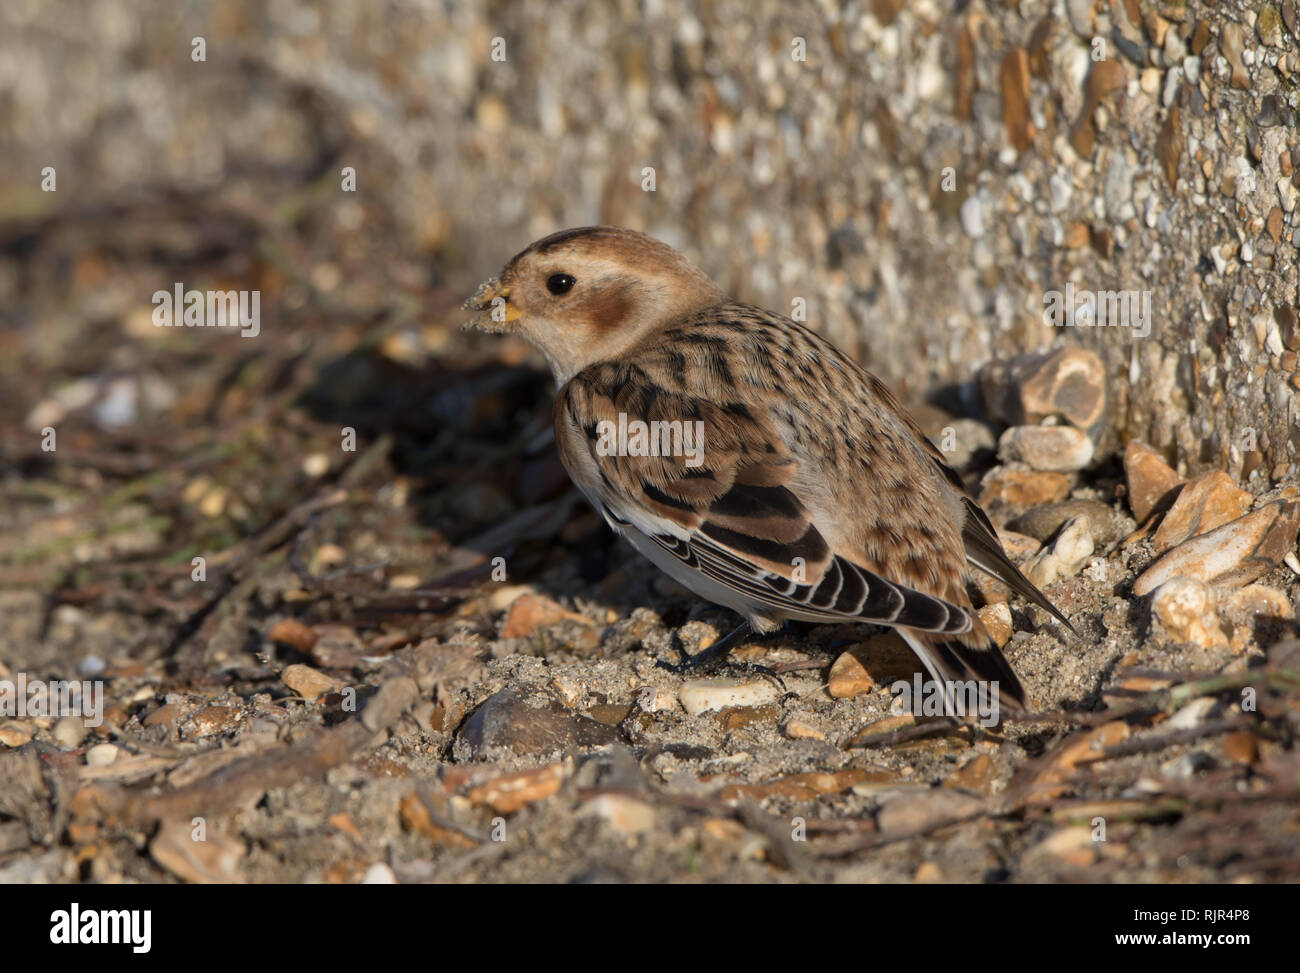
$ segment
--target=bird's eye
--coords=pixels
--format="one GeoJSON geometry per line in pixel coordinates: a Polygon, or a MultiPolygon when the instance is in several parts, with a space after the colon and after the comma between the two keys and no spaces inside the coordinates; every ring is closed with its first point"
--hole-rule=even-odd
{"type": "Polygon", "coordinates": [[[554,295],[562,295],[569,292],[576,283],[576,279],[571,275],[563,273],[558,273],[550,276],[547,280],[546,285],[549,292],[554,295]]]}

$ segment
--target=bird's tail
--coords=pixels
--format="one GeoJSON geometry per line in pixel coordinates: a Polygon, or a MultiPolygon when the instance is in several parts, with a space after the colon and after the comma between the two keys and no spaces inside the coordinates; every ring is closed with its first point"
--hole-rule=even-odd
{"type": "Polygon", "coordinates": [[[1014,671],[997,645],[976,617],[972,629],[960,635],[939,634],[901,627],[897,630],[922,662],[932,679],[942,688],[945,714],[961,718],[987,717],[991,704],[996,703],[995,713],[1022,713],[1026,711],[1025,691],[1014,671]]]}

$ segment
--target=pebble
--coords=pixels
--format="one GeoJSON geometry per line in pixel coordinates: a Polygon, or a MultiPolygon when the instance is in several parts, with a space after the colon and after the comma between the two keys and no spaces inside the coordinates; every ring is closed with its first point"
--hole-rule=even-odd
{"type": "Polygon", "coordinates": [[[678,698],[687,714],[694,716],[713,710],[736,706],[760,706],[774,701],[778,696],[778,690],[769,682],[762,679],[747,680],[728,678],[707,678],[686,681],[679,690],[678,698]]]}
{"type": "Polygon", "coordinates": [[[945,820],[974,813],[982,807],[984,802],[980,799],[950,788],[939,788],[925,791],[919,794],[903,794],[885,803],[878,813],[877,820],[881,832],[888,834],[907,833],[925,830],[945,820]]]}
{"type": "Polygon", "coordinates": [[[1076,575],[1094,552],[1091,524],[1087,516],[1078,516],[1069,521],[1055,538],[1025,565],[1025,574],[1033,583],[1041,588],[1063,578],[1076,575]]]}
{"type": "Polygon", "coordinates": [[[466,719],[458,734],[453,749],[458,760],[489,756],[493,751],[504,750],[517,754],[546,754],[576,748],[595,747],[617,742],[623,738],[618,730],[581,715],[571,713],[554,701],[544,699],[540,705],[531,705],[518,687],[509,687],[491,696],[466,719]]]}
{"type": "Polygon", "coordinates": [[[1074,825],[1057,830],[1027,852],[1027,856],[1045,855],[1055,858],[1068,865],[1076,867],[1087,867],[1092,865],[1098,860],[1098,851],[1090,828],[1083,825],[1074,825]]]}
{"type": "Polygon", "coordinates": [[[1012,426],[1004,432],[999,441],[998,457],[1005,462],[1022,462],[1037,471],[1066,472],[1083,469],[1092,461],[1094,450],[1093,442],[1080,430],[1070,426],[1012,426]]]}
{"type": "Polygon", "coordinates": [[[1226,757],[1236,763],[1250,765],[1259,761],[1259,739],[1250,730],[1238,730],[1228,735],[1223,742],[1223,752],[1226,757]]]}
{"type": "Polygon", "coordinates": [[[305,655],[310,653],[319,638],[318,633],[310,626],[294,618],[284,618],[273,624],[267,633],[267,637],[270,641],[288,645],[305,655]]]}
{"type": "Polygon", "coordinates": [[[326,694],[339,691],[344,685],[341,681],[327,675],[309,666],[301,664],[293,664],[285,668],[281,674],[281,680],[289,688],[308,701],[313,701],[326,694]]]}
{"type": "Polygon", "coordinates": [[[994,777],[994,766],[992,758],[986,753],[980,753],[969,760],[961,767],[943,780],[942,786],[956,788],[987,796],[991,793],[994,777]]]}
{"type": "Polygon", "coordinates": [[[1130,508],[1136,521],[1140,524],[1169,497],[1170,493],[1185,481],[1158,456],[1152,448],[1137,440],[1132,440],[1126,446],[1123,459],[1130,508]]]}
{"type": "Polygon", "coordinates": [[[86,764],[91,767],[104,767],[112,764],[116,761],[119,754],[119,748],[111,743],[101,743],[89,748],[86,754],[86,764]]]}
{"type": "Polygon", "coordinates": [[[1160,768],[1161,773],[1171,778],[1184,780],[1192,778],[1197,774],[1215,768],[1215,761],[1211,756],[1203,751],[1193,750],[1178,757],[1163,763],[1160,768]]]}
{"type": "Polygon", "coordinates": [[[1217,615],[1215,593],[1209,585],[1191,578],[1177,577],[1160,586],[1154,593],[1151,606],[1153,614],[1173,639],[1206,648],[1227,646],[1228,642],[1217,615]]]}
{"type": "Polygon", "coordinates": [[[240,841],[221,832],[209,824],[203,841],[193,840],[191,823],[187,818],[164,822],[150,844],[150,854],[158,864],[185,881],[200,884],[231,884],[240,882],[239,866],[246,854],[246,846],[240,841]]]}
{"type": "Polygon", "coordinates": [[[1239,587],[1254,580],[1281,563],[1286,554],[1295,548],[1297,532],[1300,528],[1300,501],[1284,500],[1270,503],[1234,521],[1187,541],[1164,554],[1138,578],[1133,587],[1134,594],[1142,597],[1176,576],[1184,576],[1222,587],[1239,587]]]}
{"type": "Polygon", "coordinates": [[[1105,551],[1111,549],[1133,530],[1133,521],[1104,503],[1089,499],[1071,499],[1055,503],[1040,505],[1032,508],[1008,524],[1012,529],[1040,543],[1046,541],[1059,530],[1062,525],[1075,517],[1086,516],[1090,525],[1095,549],[1105,551]]]}
{"type": "Polygon", "coordinates": [[[495,778],[470,790],[466,796],[472,804],[489,807],[498,814],[507,815],[552,796],[559,791],[567,776],[567,769],[565,763],[554,763],[541,768],[514,773],[495,778]]]}
{"type": "Polygon", "coordinates": [[[1195,728],[1207,720],[1219,710],[1220,706],[1219,701],[1211,697],[1199,697],[1182,706],[1164,725],[1171,730],[1187,730],[1195,728]]]}
{"type": "Polygon", "coordinates": [[[1259,584],[1249,584],[1228,594],[1224,600],[1224,608],[1225,612],[1248,617],[1263,616],[1290,619],[1295,618],[1295,607],[1286,594],[1274,588],[1259,584]]]}
{"type": "Polygon", "coordinates": [[[979,371],[978,380],[987,417],[999,419],[1009,425],[1035,425],[1051,417],[1059,417],[1085,432],[1096,434],[1105,419],[1107,402],[1104,364],[1096,353],[1083,348],[1066,348],[1046,354],[1032,353],[989,363],[979,371]]]}
{"type": "Polygon", "coordinates": [[[1071,479],[1063,473],[1003,468],[992,471],[984,480],[980,496],[981,505],[987,509],[1000,507],[1004,508],[1023,509],[1040,504],[1064,500],[1069,494],[1071,487],[1071,479]]]}
{"type": "Polygon", "coordinates": [[[828,691],[831,697],[837,699],[851,698],[871,692],[876,684],[859,658],[851,651],[842,652],[831,666],[828,683],[828,691]]]}
{"type": "Polygon", "coordinates": [[[540,628],[566,620],[575,621],[587,626],[592,625],[591,621],[584,616],[568,610],[553,600],[538,594],[530,593],[521,596],[511,602],[501,633],[501,638],[519,638],[529,636],[540,628]]]}
{"type": "Polygon", "coordinates": [[[14,720],[0,724],[0,743],[12,749],[26,745],[33,738],[33,729],[27,724],[14,720]]]}
{"type": "Polygon", "coordinates": [[[962,203],[959,213],[962,228],[967,235],[973,238],[978,238],[983,236],[985,229],[982,204],[977,194],[972,194],[962,203]]]}
{"type": "Polygon", "coordinates": [[[1244,44],[1240,25],[1232,22],[1225,22],[1221,28],[1219,45],[1221,52],[1231,69],[1231,83],[1233,87],[1244,90],[1250,89],[1250,79],[1243,63],[1244,44]]]}
{"type": "Polygon", "coordinates": [[[1160,553],[1240,517],[1248,512],[1254,501],[1254,497],[1234,484],[1230,476],[1223,471],[1213,471],[1195,477],[1186,483],[1162,521],[1153,538],[1153,550],[1160,553]]]}
{"type": "Polygon", "coordinates": [[[947,464],[958,471],[965,471],[978,464],[986,456],[991,457],[996,447],[996,440],[992,431],[987,424],[975,419],[965,418],[954,418],[945,422],[930,438],[941,451],[947,464]]]}
{"type": "Polygon", "coordinates": [[[201,708],[193,714],[187,724],[187,738],[201,738],[221,734],[237,727],[241,719],[241,711],[233,706],[209,705],[201,708]]]}
{"type": "Polygon", "coordinates": [[[638,705],[642,711],[649,713],[672,711],[678,709],[678,700],[676,695],[669,691],[651,686],[643,686],[636,691],[635,696],[638,705]]]}
{"type": "Polygon", "coordinates": [[[362,879],[362,885],[394,885],[399,884],[396,875],[387,864],[380,862],[370,866],[362,879]]]}
{"type": "Polygon", "coordinates": [[[76,749],[85,738],[87,731],[83,718],[69,715],[61,718],[56,723],[52,734],[56,742],[65,749],[76,749]]]}
{"type": "Polygon", "coordinates": [[[1009,606],[1004,602],[996,602],[981,607],[977,613],[982,623],[998,646],[1002,647],[1006,645],[1013,633],[1012,617],[1009,606]]]}
{"type": "Polygon", "coordinates": [[[826,739],[825,733],[815,726],[802,720],[793,718],[786,722],[782,729],[783,734],[789,739],[796,740],[815,740],[820,741],[826,739]]]}
{"type": "Polygon", "coordinates": [[[603,821],[615,830],[629,836],[634,836],[649,833],[655,829],[657,815],[655,809],[650,804],[629,796],[614,794],[601,794],[584,803],[578,813],[580,817],[593,817],[603,821]]]}

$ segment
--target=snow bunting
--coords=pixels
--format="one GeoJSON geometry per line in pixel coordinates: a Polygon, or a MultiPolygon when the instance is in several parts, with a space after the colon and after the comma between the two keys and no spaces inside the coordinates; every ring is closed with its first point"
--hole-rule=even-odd
{"type": "MultiPolygon", "coordinates": [[[[465,303],[482,331],[519,333],[547,357],[558,386],[553,425],[561,459],[575,483],[612,527],[655,564],[706,600],[734,609],[761,635],[789,619],[822,622],[860,621],[890,625],[899,631],[940,686],[997,684],[1003,706],[1022,711],[1026,699],[1018,678],[977,617],[965,585],[969,565],[985,570],[1068,625],[1063,617],[1006,557],[990,521],[937,450],[883,384],[815,333],[780,314],[734,302],[677,251],[645,234],[615,227],[587,227],[554,233],[524,249],[465,303]]],[[[731,645],[748,633],[744,625],[718,644],[731,645]]]]}

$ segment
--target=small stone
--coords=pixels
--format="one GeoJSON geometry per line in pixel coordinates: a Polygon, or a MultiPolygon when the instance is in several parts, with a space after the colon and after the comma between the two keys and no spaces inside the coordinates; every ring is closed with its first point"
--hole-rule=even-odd
{"type": "Polygon", "coordinates": [[[1160,770],[1162,774],[1171,778],[1185,780],[1193,778],[1198,774],[1215,768],[1215,761],[1211,756],[1203,751],[1194,750],[1168,761],[1161,765],[1160,770]]]}
{"type": "Polygon", "coordinates": [[[966,762],[963,766],[943,780],[942,786],[967,790],[986,796],[991,793],[993,783],[994,769],[992,758],[986,753],[981,753],[966,762]]]}
{"type": "Polygon", "coordinates": [[[670,691],[650,686],[644,686],[636,691],[635,695],[637,703],[641,710],[648,713],[675,711],[678,707],[678,697],[670,691]]]}
{"type": "Polygon", "coordinates": [[[959,471],[966,471],[986,458],[991,459],[995,450],[996,440],[988,425],[978,420],[966,418],[953,418],[937,424],[934,431],[927,427],[926,431],[932,433],[929,437],[944,455],[945,463],[959,471]]]}
{"type": "Polygon", "coordinates": [[[52,734],[56,742],[65,749],[76,749],[86,737],[87,729],[83,718],[69,715],[59,719],[55,725],[52,734]]]}
{"type": "Polygon", "coordinates": [[[1226,646],[1228,641],[1216,613],[1214,592],[1208,585],[1194,579],[1179,577],[1170,580],[1157,589],[1152,600],[1152,611],[1168,634],[1178,642],[1190,643],[1205,648],[1226,646]]]}
{"type": "Polygon", "coordinates": [[[487,601],[487,607],[489,611],[494,612],[503,611],[509,608],[514,601],[526,594],[535,594],[534,589],[528,585],[501,585],[492,592],[487,601]]]}
{"type": "Polygon", "coordinates": [[[925,861],[920,864],[917,869],[914,876],[914,882],[921,884],[931,884],[942,883],[944,880],[943,872],[938,864],[932,861],[925,861]]]}
{"type": "Polygon", "coordinates": [[[1229,21],[1222,24],[1220,38],[1220,49],[1231,70],[1231,83],[1233,87],[1244,90],[1250,89],[1250,79],[1243,63],[1244,44],[1240,25],[1229,21]]]}
{"type": "Polygon", "coordinates": [[[615,830],[629,836],[647,834],[654,830],[657,816],[654,807],[645,802],[629,796],[614,794],[601,794],[583,804],[579,812],[579,816],[591,816],[603,821],[615,830]]]}
{"type": "Polygon", "coordinates": [[[370,865],[362,879],[362,885],[398,885],[398,880],[394,872],[387,864],[381,862],[370,865]]]}
{"type": "Polygon", "coordinates": [[[1222,587],[1239,587],[1252,581],[1279,565],[1284,557],[1295,548],[1297,532],[1300,527],[1300,500],[1282,500],[1269,503],[1247,515],[1185,542],[1164,554],[1136,580],[1133,590],[1135,595],[1144,596],[1174,577],[1184,576],[1222,587]]]}
{"type": "Polygon", "coordinates": [[[1090,828],[1082,825],[1076,825],[1063,828],[1054,832],[1027,852],[1027,856],[1046,855],[1057,859],[1068,865],[1075,867],[1087,867],[1092,865],[1098,860],[1098,852],[1090,828]]]}
{"type": "Polygon", "coordinates": [[[1224,611],[1244,618],[1263,617],[1290,619],[1295,618],[1295,607],[1285,593],[1266,585],[1250,584],[1229,593],[1224,600],[1224,611]]]}
{"type": "Polygon", "coordinates": [[[1012,617],[1009,606],[1003,601],[982,606],[978,611],[979,618],[995,642],[1000,648],[1006,645],[1013,633],[1012,617]]]}
{"type": "Polygon", "coordinates": [[[492,695],[465,720],[454,744],[456,759],[461,760],[488,756],[494,751],[502,750],[516,754],[542,755],[570,749],[607,745],[623,739],[619,731],[587,717],[571,713],[554,701],[547,699],[532,701],[525,699],[519,689],[512,687],[492,695]]]}
{"type": "Polygon", "coordinates": [[[780,711],[775,705],[766,706],[756,706],[730,707],[719,711],[717,717],[720,728],[727,733],[754,725],[773,725],[779,716],[780,711]]]}
{"type": "Polygon", "coordinates": [[[1022,48],[1013,48],[1004,55],[1001,70],[1001,83],[1003,103],[1003,118],[1009,142],[1018,154],[1024,152],[1030,145],[1036,133],[1036,129],[1030,118],[1029,100],[1030,96],[1030,69],[1028,52],[1022,48]]]}
{"type": "Polygon", "coordinates": [[[1165,726],[1171,730],[1190,730],[1202,724],[1212,717],[1220,708],[1220,704],[1216,699],[1209,697],[1198,697],[1182,707],[1166,722],[1165,726]]]}
{"type": "Polygon", "coordinates": [[[959,215],[962,227],[965,233],[972,238],[979,238],[985,233],[982,202],[977,194],[972,194],[962,204],[959,211],[959,215]]]}
{"type": "Polygon", "coordinates": [[[1071,478],[1061,473],[999,468],[985,478],[979,501],[986,509],[1001,507],[1021,510],[1040,504],[1064,500],[1070,494],[1071,478]]]}
{"type": "Polygon", "coordinates": [[[1135,519],[1139,524],[1143,523],[1154,510],[1172,501],[1172,494],[1184,481],[1148,445],[1133,439],[1126,446],[1123,459],[1128,492],[1129,505],[1135,519]]]}
{"type": "Polygon", "coordinates": [[[1225,472],[1213,471],[1193,478],[1183,488],[1161,523],[1153,539],[1153,549],[1159,553],[1244,515],[1254,503],[1254,496],[1237,487],[1225,472]]]}
{"type": "Polygon", "coordinates": [[[1181,127],[1181,109],[1176,102],[1170,105],[1168,114],[1156,139],[1156,154],[1161,164],[1161,168],[1171,189],[1176,189],[1177,185],[1179,164],[1184,150],[1184,140],[1181,127]]]}
{"type": "Polygon", "coordinates": [[[14,748],[26,745],[34,736],[33,730],[28,724],[13,720],[0,724],[0,743],[7,747],[14,748]]]}
{"type": "Polygon", "coordinates": [[[313,479],[318,479],[324,476],[330,470],[330,460],[327,454],[318,452],[307,455],[302,462],[302,469],[305,474],[313,479]]]}
{"type": "Polygon", "coordinates": [[[782,727],[782,731],[788,739],[797,740],[816,740],[820,741],[826,739],[825,733],[813,725],[802,720],[792,718],[782,727]]]}
{"type": "Polygon", "coordinates": [[[209,705],[203,707],[194,713],[187,723],[187,738],[203,738],[224,733],[237,727],[241,719],[241,711],[233,707],[217,705],[209,705]]]}
{"type": "Polygon", "coordinates": [[[273,624],[267,633],[267,638],[273,642],[283,643],[292,647],[304,655],[310,654],[318,639],[318,633],[310,626],[294,618],[284,618],[273,624]]]}
{"type": "Polygon", "coordinates": [[[309,666],[301,664],[293,664],[285,668],[281,674],[281,680],[289,688],[308,701],[313,701],[326,694],[338,691],[343,688],[343,683],[309,666]]]}
{"type": "Polygon", "coordinates": [[[512,814],[524,807],[550,797],[559,791],[567,775],[566,766],[562,763],[555,763],[541,768],[514,773],[498,777],[470,790],[466,796],[472,804],[489,807],[498,814],[512,814]]]}
{"type": "Polygon", "coordinates": [[[119,755],[119,748],[111,743],[101,743],[89,748],[86,754],[86,764],[91,767],[105,767],[114,763],[119,755]]]}
{"type": "Polygon", "coordinates": [[[561,673],[553,677],[550,684],[560,702],[569,709],[577,709],[586,696],[586,692],[580,680],[569,674],[561,673]]]}
{"type": "Polygon", "coordinates": [[[1094,552],[1090,520],[1085,515],[1074,518],[1065,525],[1055,539],[1025,565],[1025,574],[1033,583],[1041,588],[1063,578],[1070,577],[1078,573],[1094,552]]]}
{"type": "Polygon", "coordinates": [[[694,679],[685,682],[677,694],[683,708],[689,715],[694,716],[713,710],[736,706],[760,706],[774,701],[778,694],[776,688],[764,679],[746,680],[727,678],[694,679]]]}
{"type": "Polygon", "coordinates": [[[1048,354],[1032,353],[1005,360],[994,361],[980,369],[978,379],[987,416],[1014,425],[1037,425],[1049,418],[1058,417],[1089,433],[1098,430],[1106,415],[1106,387],[1104,366],[1095,352],[1079,348],[1065,348],[1048,354]]]}
{"type": "Polygon", "coordinates": [[[590,620],[580,614],[566,610],[556,602],[542,595],[529,593],[520,597],[511,603],[501,633],[501,638],[519,638],[529,636],[540,628],[566,620],[575,621],[588,626],[592,624],[590,620]]]}
{"type": "Polygon", "coordinates": [[[1227,735],[1223,742],[1223,752],[1226,757],[1236,763],[1250,765],[1259,761],[1259,740],[1250,730],[1239,730],[1227,735]]]}
{"type": "Polygon", "coordinates": [[[880,831],[887,834],[922,832],[946,820],[963,817],[977,812],[985,805],[982,800],[949,788],[939,788],[912,795],[902,795],[884,804],[877,816],[880,831]]]}
{"type": "Polygon", "coordinates": [[[1278,47],[1282,45],[1282,20],[1276,6],[1266,4],[1260,10],[1256,22],[1256,28],[1260,41],[1264,44],[1271,47],[1278,47]]]}
{"type": "Polygon", "coordinates": [[[150,844],[150,854],[159,865],[185,881],[200,884],[236,884],[242,881],[239,871],[239,866],[247,851],[243,843],[222,833],[208,823],[202,840],[195,840],[192,823],[188,819],[163,822],[150,844]]]}
{"type": "Polygon", "coordinates": [[[850,650],[840,654],[831,667],[828,683],[828,691],[832,698],[839,699],[851,698],[871,692],[876,684],[860,660],[850,650]]]}
{"type": "Polygon", "coordinates": [[[1083,469],[1092,461],[1094,449],[1092,441],[1080,430],[1070,426],[1014,426],[1005,431],[999,441],[999,457],[1005,462],[1022,462],[1037,471],[1068,472],[1083,469]]]}
{"type": "MultiPolygon", "coordinates": [[[[1008,557],[1018,564],[1037,553],[1041,549],[1042,543],[1056,531],[1070,517],[1065,517],[1055,524],[1051,530],[1045,532],[1041,540],[1031,535],[1010,529],[1004,529],[997,531],[998,539],[1008,557]]],[[[1054,505],[1044,505],[1035,509],[1054,505]]]]}
{"type": "Polygon", "coordinates": [[[1095,549],[1109,550],[1133,530],[1133,521],[1101,501],[1086,499],[1071,499],[1055,503],[1039,505],[1030,509],[1008,524],[1012,529],[1041,543],[1046,541],[1068,521],[1079,516],[1086,516],[1089,520],[1095,549]]]}
{"type": "Polygon", "coordinates": [[[175,729],[176,722],[180,715],[180,707],[174,703],[165,703],[145,716],[143,722],[144,726],[165,726],[169,731],[175,729]]]}

